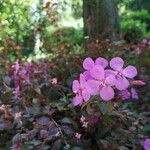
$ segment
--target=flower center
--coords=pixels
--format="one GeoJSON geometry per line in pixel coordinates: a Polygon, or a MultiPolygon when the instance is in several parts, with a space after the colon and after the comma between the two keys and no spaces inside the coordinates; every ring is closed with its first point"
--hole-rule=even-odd
{"type": "Polygon", "coordinates": [[[122,71],[116,71],[116,77],[117,79],[122,78],[123,78],[123,75],[122,71]]]}
{"type": "Polygon", "coordinates": [[[100,82],[100,86],[105,87],[103,86],[107,86],[106,80],[105,79],[101,79],[103,80],[100,80],[99,84],[100,82]]]}
{"type": "Polygon", "coordinates": [[[80,94],[81,96],[84,89],[85,91],[85,86],[84,88],[80,88],[77,93],[78,97],[80,94]]]}

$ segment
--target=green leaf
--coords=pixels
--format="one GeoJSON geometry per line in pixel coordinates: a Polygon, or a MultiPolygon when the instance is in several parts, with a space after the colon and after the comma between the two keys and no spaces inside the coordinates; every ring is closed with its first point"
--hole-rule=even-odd
{"type": "Polygon", "coordinates": [[[100,110],[103,115],[107,113],[108,111],[108,106],[106,102],[101,102],[100,105],[100,110]]]}

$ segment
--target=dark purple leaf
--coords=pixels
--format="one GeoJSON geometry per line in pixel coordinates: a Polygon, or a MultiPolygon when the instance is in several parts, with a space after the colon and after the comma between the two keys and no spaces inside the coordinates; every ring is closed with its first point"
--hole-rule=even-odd
{"type": "Polygon", "coordinates": [[[38,131],[37,129],[34,129],[27,132],[27,137],[30,138],[34,138],[36,135],[38,131]]]}
{"type": "Polygon", "coordinates": [[[43,125],[48,125],[48,124],[50,120],[48,117],[44,116],[42,116],[42,117],[38,119],[38,124],[43,125]]]}
{"type": "Polygon", "coordinates": [[[44,139],[48,138],[48,131],[43,129],[40,131],[40,137],[44,139]]]}
{"type": "Polygon", "coordinates": [[[13,144],[16,144],[22,142],[22,137],[20,133],[19,133],[15,135],[12,140],[13,144]]]}

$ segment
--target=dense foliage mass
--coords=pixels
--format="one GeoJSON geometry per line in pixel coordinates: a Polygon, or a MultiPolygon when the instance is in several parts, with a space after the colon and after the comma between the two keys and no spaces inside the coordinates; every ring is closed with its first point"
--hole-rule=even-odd
{"type": "Polygon", "coordinates": [[[76,54],[72,51],[66,55],[65,52],[57,50],[56,57],[49,61],[40,60],[36,62],[33,61],[29,63],[18,60],[9,68],[7,68],[7,72],[3,72],[0,84],[1,92],[1,103],[0,108],[1,116],[0,120],[1,140],[1,147],[16,149],[31,149],[35,148],[40,149],[93,149],[93,143],[94,145],[94,149],[107,149],[111,147],[115,148],[142,148],[144,139],[148,138],[149,129],[148,124],[148,113],[149,108],[147,104],[149,96],[147,91],[149,78],[147,77],[148,73],[147,66],[146,65],[149,60],[149,56],[145,57],[149,49],[148,39],[144,39],[144,43],[140,44],[140,42],[136,47],[132,45],[117,45],[108,41],[100,40],[96,47],[102,49],[96,49],[93,39],[87,46],[87,53],[81,54],[76,54]],[[138,77],[134,79],[130,79],[130,89],[126,89],[129,85],[128,81],[125,77],[133,78],[137,73],[136,69],[129,64],[137,65],[138,71],[138,77]],[[74,96],[71,91],[72,81],[73,85],[73,91],[78,97],[82,95],[85,102],[82,103],[82,99],[78,99],[73,100],[74,96]],[[89,94],[80,91],[79,86],[84,89],[85,81],[89,84],[88,89],[89,94]],[[123,60],[119,57],[115,57],[111,59],[113,55],[119,55],[128,63],[123,70],[123,60]],[[109,64],[113,70],[108,69],[108,60],[98,56],[101,54],[110,60],[109,64]],[[73,105],[82,104],[82,107],[76,108],[72,105],[72,100],[74,101],[73,105]],[[78,80],[73,80],[77,78],[81,71],[84,73],[80,75],[80,86],[78,80]],[[94,95],[92,99],[88,101],[90,95],[94,95]],[[108,89],[112,91],[108,94],[105,94],[108,89]],[[126,50],[131,54],[125,56],[126,50]],[[100,93],[101,101],[96,92],[100,93]],[[84,59],[87,55],[93,57],[84,59]],[[140,47],[140,52],[135,50],[140,47]],[[133,60],[129,57],[135,57],[133,62],[133,60]],[[127,84],[121,83],[125,80],[127,84]],[[110,81],[116,82],[112,85],[110,81]],[[95,62],[91,59],[95,57],[95,62]],[[85,70],[82,69],[82,63],[85,70]],[[123,133],[125,136],[121,137],[123,133]],[[143,56],[145,60],[143,62],[143,56]],[[114,54],[114,49],[116,53],[114,54]],[[115,91],[115,96],[113,91],[115,91]]]}

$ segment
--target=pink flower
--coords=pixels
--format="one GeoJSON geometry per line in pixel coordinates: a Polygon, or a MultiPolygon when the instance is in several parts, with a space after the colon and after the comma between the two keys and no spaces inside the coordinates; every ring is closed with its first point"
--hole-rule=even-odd
{"type": "Polygon", "coordinates": [[[80,134],[76,132],[75,135],[75,137],[78,141],[81,137],[81,134],[80,134]]]}
{"type": "Polygon", "coordinates": [[[115,70],[115,74],[116,80],[115,85],[118,90],[123,90],[127,89],[129,85],[129,81],[125,78],[127,77],[128,78],[133,78],[137,75],[137,71],[135,67],[130,65],[125,68],[123,68],[124,63],[123,59],[119,57],[117,57],[113,58],[110,62],[110,67],[115,70]]]}
{"type": "Polygon", "coordinates": [[[73,83],[72,89],[73,91],[76,95],[73,100],[73,105],[76,106],[83,103],[83,99],[85,102],[88,101],[90,98],[90,94],[87,90],[86,88],[87,84],[86,86],[86,81],[84,75],[82,74],[80,74],[80,84],[78,80],[74,80],[73,83]]]}
{"type": "Polygon", "coordinates": [[[84,122],[86,118],[83,116],[81,116],[80,121],[82,124],[84,122]]]}
{"type": "Polygon", "coordinates": [[[110,86],[114,85],[114,83],[115,79],[113,75],[109,75],[105,74],[105,72],[104,68],[100,65],[95,65],[90,71],[91,76],[95,79],[91,80],[93,79],[87,81],[87,88],[88,92],[92,95],[95,95],[100,94],[100,95],[102,99],[107,101],[112,99],[114,96],[114,91],[112,87],[110,86]]]}
{"type": "Polygon", "coordinates": [[[88,122],[83,122],[82,127],[87,128],[88,126],[88,122]]]}
{"type": "Polygon", "coordinates": [[[105,59],[101,57],[99,57],[95,60],[95,64],[94,61],[89,57],[87,58],[83,61],[83,67],[86,71],[82,74],[84,75],[86,80],[93,79],[93,78],[90,74],[90,70],[96,65],[100,65],[104,68],[106,68],[108,65],[108,61],[105,59]]]}
{"type": "MultiPolygon", "coordinates": [[[[124,64],[124,62],[122,58],[118,57],[113,58],[110,62],[110,67],[113,69],[108,68],[108,61],[102,57],[98,57],[94,62],[92,58],[88,57],[83,62],[83,67],[85,70],[82,75],[81,73],[80,76],[80,82],[76,80],[74,81],[73,82],[73,91],[76,95],[74,99],[73,100],[73,104],[76,106],[83,103],[88,101],[92,95],[100,95],[101,99],[105,101],[109,101],[109,100],[113,99],[115,94],[114,89],[115,88],[119,90],[119,93],[122,98],[123,99],[127,99],[130,97],[130,93],[127,90],[130,84],[127,78],[133,79],[137,74],[137,71],[135,67],[130,65],[125,68],[123,68],[124,64]]],[[[132,97],[137,99],[139,97],[134,89],[131,89],[131,95],[132,97]]],[[[142,82],[133,82],[132,80],[131,84],[136,85],[143,85],[146,83],[142,82]]],[[[80,122],[84,123],[84,120],[80,122]]]]}
{"type": "Polygon", "coordinates": [[[144,150],[150,150],[150,139],[146,139],[144,142],[144,150]]]}
{"type": "Polygon", "coordinates": [[[14,118],[16,119],[20,119],[22,116],[22,112],[18,112],[17,114],[16,112],[14,118]]]}
{"type": "Polygon", "coordinates": [[[137,85],[142,86],[146,84],[146,83],[141,80],[134,80],[131,82],[135,85],[137,85]]]}

